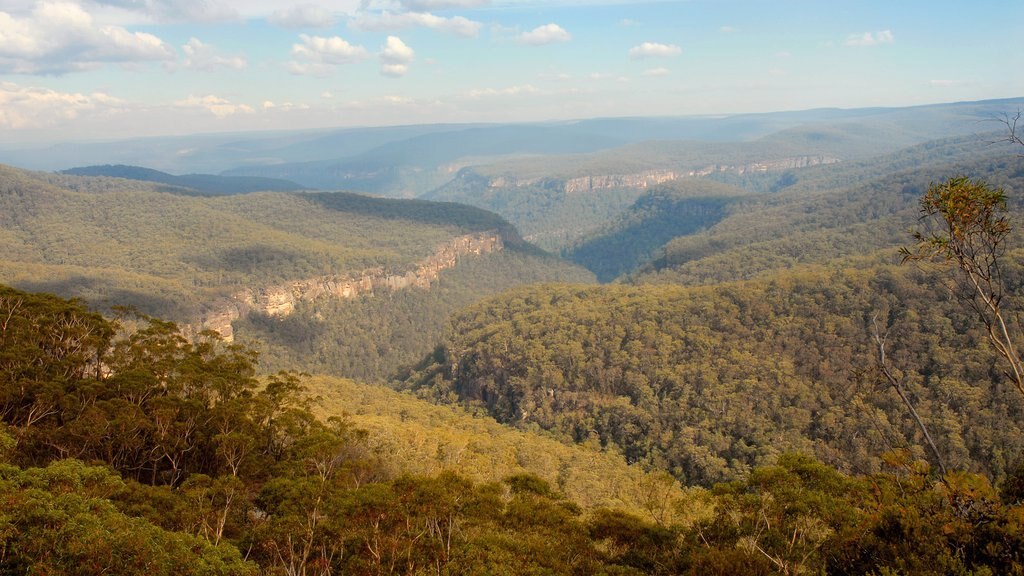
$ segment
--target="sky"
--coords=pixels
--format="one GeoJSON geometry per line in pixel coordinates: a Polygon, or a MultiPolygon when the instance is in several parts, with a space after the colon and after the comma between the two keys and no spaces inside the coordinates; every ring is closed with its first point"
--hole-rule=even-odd
{"type": "Polygon", "coordinates": [[[708,0],[633,2],[594,0],[319,0],[288,2],[277,0],[0,0],[0,143],[96,140],[193,133],[443,123],[551,121],[598,117],[716,115],[832,107],[898,106],[1024,96],[1024,0],[708,0]]]}

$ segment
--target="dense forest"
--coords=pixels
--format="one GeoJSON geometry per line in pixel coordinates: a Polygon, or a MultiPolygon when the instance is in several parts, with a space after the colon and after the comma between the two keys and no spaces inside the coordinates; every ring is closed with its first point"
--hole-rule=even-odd
{"type": "Polygon", "coordinates": [[[625,213],[566,251],[566,257],[594,272],[599,281],[607,282],[636,269],[660,253],[666,243],[678,237],[691,235],[712,226],[728,215],[730,204],[743,200],[750,194],[743,189],[702,179],[658,185],[638,198],[625,213]]]}
{"type": "Polygon", "coordinates": [[[978,121],[1017,103],[995,101],[908,109],[825,110],[721,119],[618,119],[515,126],[435,126],[210,140],[210,158],[281,157],[271,164],[181,177],[136,166],[99,166],[68,173],[41,173],[0,166],[0,458],[0,574],[730,574],[1024,574],[1024,363],[1016,349],[1024,303],[1024,168],[1019,139],[978,121]],[[382,198],[354,192],[295,191],[311,182],[415,199],[382,198]],[[229,331],[201,330],[211,316],[229,331]]]}
{"type": "Polygon", "coordinates": [[[1012,469],[998,492],[981,476],[959,471],[934,484],[927,464],[898,448],[882,456],[883,472],[850,476],[804,456],[783,453],[774,464],[753,469],[743,480],[674,494],[664,482],[650,481],[643,516],[608,508],[583,509],[538,475],[518,474],[496,481],[477,482],[448,471],[428,476],[397,473],[365,432],[344,418],[318,419],[301,377],[286,372],[259,380],[251,351],[211,339],[184,341],[173,324],[148,317],[110,321],[74,302],[2,287],[0,337],[0,491],[6,504],[0,520],[0,566],[8,573],[233,574],[419,574],[755,574],[821,572],[838,573],[1022,573],[1022,468],[1012,469]]]}
{"type": "Polygon", "coordinates": [[[301,303],[293,314],[283,318],[253,313],[233,323],[239,340],[260,351],[263,364],[270,370],[291,369],[323,374],[334,374],[369,382],[384,381],[405,367],[416,363],[431,352],[442,336],[449,317],[459,310],[481,299],[524,284],[555,282],[593,282],[593,276],[585,269],[569,266],[562,260],[527,249],[511,247],[500,252],[476,258],[465,258],[454,268],[443,272],[438,282],[429,289],[414,289],[362,296],[353,300],[325,299],[301,303]]]}
{"type": "Polygon", "coordinates": [[[892,447],[909,447],[923,459],[922,441],[912,419],[873,369],[878,352],[872,345],[873,319],[890,331],[890,356],[903,373],[924,418],[938,433],[941,451],[955,467],[1002,478],[1024,447],[1021,425],[1024,404],[1012,387],[1001,382],[995,359],[971,314],[946,297],[938,280],[912,270],[887,268],[868,272],[821,270],[776,276],[770,281],[690,289],[672,286],[604,287],[533,286],[502,295],[461,312],[439,351],[404,383],[423,397],[482,406],[500,421],[526,429],[538,427],[572,442],[593,442],[622,451],[629,461],[672,472],[681,482],[707,484],[744,477],[754,467],[774,461],[780,453],[794,450],[810,453],[848,473],[879,471],[881,454],[892,447]]]}

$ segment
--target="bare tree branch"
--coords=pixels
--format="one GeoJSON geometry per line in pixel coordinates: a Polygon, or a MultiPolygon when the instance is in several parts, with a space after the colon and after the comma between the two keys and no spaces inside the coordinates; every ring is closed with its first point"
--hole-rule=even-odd
{"type": "Polygon", "coordinates": [[[929,446],[942,477],[946,477],[947,471],[940,453],[923,421],[914,407],[907,394],[901,378],[897,378],[890,365],[885,346],[888,335],[888,329],[883,335],[879,330],[876,315],[872,318],[873,332],[873,338],[878,348],[878,357],[876,361],[876,365],[880,373],[891,387],[895,390],[901,400],[908,409],[929,446]]]}

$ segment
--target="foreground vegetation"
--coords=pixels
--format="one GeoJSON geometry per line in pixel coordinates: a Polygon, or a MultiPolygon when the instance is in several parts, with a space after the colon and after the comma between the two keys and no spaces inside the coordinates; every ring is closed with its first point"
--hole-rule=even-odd
{"type": "Polygon", "coordinates": [[[0,496],[6,504],[0,519],[0,568],[4,573],[237,574],[792,574],[807,573],[1024,574],[1024,468],[1011,469],[998,493],[982,476],[954,471],[936,482],[927,465],[898,450],[884,456],[884,472],[851,477],[805,456],[782,454],[774,465],[754,469],[745,480],[681,493],[651,482],[643,517],[607,508],[583,509],[542,478],[522,472],[499,481],[474,481],[451,472],[422,475],[398,474],[369,434],[343,418],[317,419],[299,378],[288,373],[257,381],[253,356],[247,350],[208,339],[190,343],[180,338],[174,325],[144,317],[131,332],[74,302],[2,287],[0,291],[0,496]]]}

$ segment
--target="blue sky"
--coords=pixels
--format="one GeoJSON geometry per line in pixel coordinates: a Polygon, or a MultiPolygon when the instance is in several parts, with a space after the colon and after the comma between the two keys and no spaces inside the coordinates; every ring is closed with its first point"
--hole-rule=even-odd
{"type": "Polygon", "coordinates": [[[95,139],[202,132],[455,122],[541,121],[606,116],[725,114],[830,107],[895,106],[1024,96],[1024,76],[1018,72],[1024,56],[1024,1],[810,0],[705,0],[646,2],[494,0],[308,0],[0,0],[0,142],[95,139]]]}

